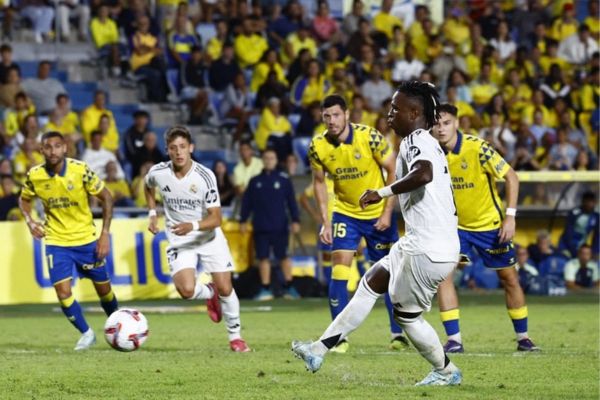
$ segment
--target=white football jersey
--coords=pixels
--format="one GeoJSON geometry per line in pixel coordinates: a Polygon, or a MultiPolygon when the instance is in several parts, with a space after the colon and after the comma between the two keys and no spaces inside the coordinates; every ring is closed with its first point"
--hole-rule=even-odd
{"type": "Polygon", "coordinates": [[[194,161],[186,176],[180,179],[176,177],[172,167],[171,161],[154,165],[149,171],[145,178],[145,182],[148,187],[157,189],[163,200],[164,209],[166,220],[166,234],[171,246],[182,246],[202,244],[212,240],[215,236],[215,230],[193,231],[184,236],[174,235],[169,228],[181,222],[189,222],[202,220],[207,214],[207,208],[220,207],[220,200],[215,176],[211,170],[194,161]]]}
{"type": "Polygon", "coordinates": [[[426,160],[431,162],[433,170],[433,178],[431,182],[411,192],[398,195],[399,201],[406,227],[404,236],[399,240],[398,244],[403,251],[410,255],[425,254],[434,262],[457,262],[459,258],[459,240],[457,230],[457,215],[453,195],[450,176],[446,157],[437,140],[426,130],[418,129],[402,140],[396,163],[396,179],[401,179],[409,173],[414,163],[419,160],[426,160]]]}

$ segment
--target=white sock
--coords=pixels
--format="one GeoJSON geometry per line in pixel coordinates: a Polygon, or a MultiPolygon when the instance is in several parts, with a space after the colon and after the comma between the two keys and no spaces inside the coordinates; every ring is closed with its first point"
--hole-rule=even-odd
{"type": "Polygon", "coordinates": [[[366,282],[364,276],[359,283],[358,288],[353,297],[344,309],[329,326],[318,341],[314,342],[311,346],[311,351],[316,354],[323,356],[328,350],[336,345],[341,340],[345,338],[362,324],[372,309],[375,303],[380,296],[371,289],[366,282]]]}
{"type": "Polygon", "coordinates": [[[420,315],[418,318],[408,323],[404,322],[400,324],[415,347],[424,358],[433,366],[435,370],[441,371],[448,367],[452,366],[456,368],[451,362],[447,367],[446,364],[446,357],[441,343],[437,334],[431,325],[420,315]]]}
{"type": "Polygon", "coordinates": [[[232,291],[228,297],[219,296],[222,308],[223,317],[224,317],[229,339],[229,341],[241,338],[240,332],[241,328],[240,315],[239,308],[240,310],[239,300],[234,289],[232,291]]]}
{"type": "Polygon", "coordinates": [[[528,333],[526,332],[518,332],[520,333],[516,333],[517,341],[518,341],[529,338],[528,333]]]}
{"type": "Polygon", "coordinates": [[[450,335],[448,336],[448,340],[452,340],[454,341],[462,344],[461,334],[460,332],[452,335],[450,335]]]}
{"type": "Polygon", "coordinates": [[[198,280],[195,287],[194,294],[189,299],[189,300],[200,299],[208,299],[212,297],[214,293],[212,289],[212,288],[207,285],[202,283],[198,280]]]}

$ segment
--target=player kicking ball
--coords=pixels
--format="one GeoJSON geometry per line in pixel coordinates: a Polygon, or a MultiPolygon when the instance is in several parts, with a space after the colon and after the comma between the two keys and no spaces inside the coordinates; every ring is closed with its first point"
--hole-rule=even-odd
{"type": "Polygon", "coordinates": [[[457,219],[447,161],[439,144],[429,131],[436,122],[439,96],[433,85],[424,82],[412,81],[402,83],[393,96],[391,108],[388,114],[388,123],[402,139],[396,163],[396,181],[390,185],[377,190],[367,190],[360,198],[361,208],[397,194],[406,226],[406,234],[394,244],[389,253],[374,265],[361,280],[354,296],[343,311],[338,315],[317,342],[292,342],[292,350],[296,356],[304,360],[307,370],[314,372],[319,371],[327,352],[363,323],[379,297],[388,291],[394,308],[395,318],[419,353],[432,365],[433,369],[417,386],[459,385],[462,380],[462,373],[448,358],[434,329],[421,315],[425,311],[429,311],[439,284],[451,273],[459,259],[459,241],[457,231],[457,219]]]}
{"type": "Polygon", "coordinates": [[[155,234],[159,232],[156,208],[155,195],[156,189],[161,194],[166,218],[166,235],[169,242],[167,256],[174,285],[182,298],[190,300],[206,299],[209,318],[217,324],[224,316],[231,350],[235,352],[249,352],[250,349],[240,335],[241,328],[239,310],[239,300],[232,285],[231,274],[234,269],[232,257],[225,237],[221,229],[221,215],[220,200],[215,176],[212,171],[190,159],[194,148],[189,130],[183,126],[175,125],[164,134],[170,161],[157,164],[152,167],[145,178],[145,194],[149,210],[149,231],[155,234]],[[213,282],[206,285],[197,280],[197,267],[199,261],[204,270],[211,274],[213,282]]]}

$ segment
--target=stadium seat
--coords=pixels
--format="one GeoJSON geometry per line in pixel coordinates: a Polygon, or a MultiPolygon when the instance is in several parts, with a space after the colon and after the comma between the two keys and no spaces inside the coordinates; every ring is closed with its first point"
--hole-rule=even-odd
{"type": "Polygon", "coordinates": [[[304,168],[305,169],[309,168],[310,164],[308,158],[308,151],[312,138],[308,137],[297,137],[293,139],[293,150],[296,155],[304,168]]]}

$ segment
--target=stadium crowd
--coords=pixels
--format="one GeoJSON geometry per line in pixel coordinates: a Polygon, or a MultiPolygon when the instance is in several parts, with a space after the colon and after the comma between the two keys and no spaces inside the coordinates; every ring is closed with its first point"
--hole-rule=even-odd
{"type": "MultiPolygon", "coordinates": [[[[539,0],[503,1],[444,1],[442,23],[435,22],[427,6],[383,0],[374,14],[359,0],[353,1],[350,13],[333,16],[327,1],[285,1],[205,0],[190,3],[177,0],[69,1],[50,3],[33,0],[12,1],[2,9],[4,38],[11,40],[17,21],[30,21],[35,41],[41,43],[60,38],[62,42],[91,41],[112,77],[137,81],[146,87],[143,102],[185,104],[189,110],[189,125],[222,126],[240,152],[239,162],[231,172],[225,162],[214,162],[223,204],[240,203],[249,180],[260,173],[264,166],[253,150],[274,149],[280,167],[292,175],[306,167],[306,139],[325,129],[321,121],[320,102],[327,94],[340,93],[351,106],[350,121],[376,127],[392,141],[397,141],[385,119],[395,84],[403,80],[418,79],[436,84],[444,100],[458,107],[461,132],[485,138],[517,171],[557,170],[564,171],[598,170],[600,34],[599,1],[580,2],[539,0]]],[[[107,107],[107,92],[96,91],[92,105],[72,104],[61,80],[52,77],[53,63],[40,61],[36,77],[22,79],[19,63],[14,61],[10,44],[0,47],[0,105],[3,115],[0,131],[0,195],[0,220],[18,219],[16,196],[29,168],[44,161],[37,144],[42,132],[59,131],[69,142],[69,156],[83,159],[106,181],[119,206],[145,207],[142,179],[153,163],[166,159],[157,134],[151,131],[151,115],[141,110],[134,112],[129,130],[119,132],[112,112],[107,107]]],[[[522,194],[520,204],[552,207],[555,201],[546,185],[540,183],[522,194]]],[[[579,249],[575,247],[570,255],[574,260],[579,249]]]]}

